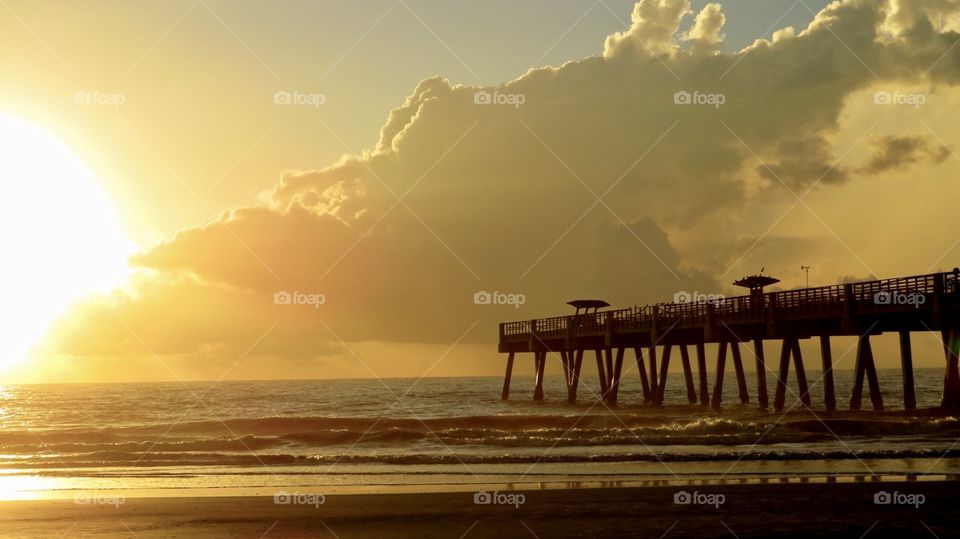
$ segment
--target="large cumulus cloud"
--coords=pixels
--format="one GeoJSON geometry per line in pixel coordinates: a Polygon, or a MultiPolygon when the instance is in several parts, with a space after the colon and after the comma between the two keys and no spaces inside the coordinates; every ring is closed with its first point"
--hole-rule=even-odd
{"type": "MultiPolygon", "coordinates": [[[[827,6],[805,30],[782,29],[734,54],[720,54],[725,19],[720,4],[711,4],[694,15],[687,0],[640,0],[633,11],[631,28],[608,38],[600,55],[557,67],[537,68],[494,89],[455,85],[440,77],[422,81],[388,117],[374,149],[355,152],[323,170],[286,172],[264,204],[227,211],[220,219],[186,230],[134,259],[145,272],[133,298],[111,315],[137,324],[136,331],[172,347],[159,353],[188,355],[240,349],[273,321],[280,322],[259,353],[296,360],[343,352],[338,341],[451,342],[479,320],[468,340],[492,340],[496,321],[562,312],[562,302],[573,297],[602,297],[619,306],[668,300],[676,290],[728,291],[724,271],[753,240],[723,227],[739,219],[750,202],[786,189],[828,189],[860,177],[944,159],[946,149],[923,133],[870,141],[861,163],[839,164],[833,140],[849,96],[883,83],[920,83],[949,89],[960,74],[960,49],[953,49],[958,8],[954,1],[848,0],[827,6]],[[272,296],[279,289],[325,294],[321,308],[273,305],[272,296]],[[523,307],[474,305],[473,294],[482,290],[525,294],[523,307]],[[723,95],[722,107],[675,104],[676,92],[723,95]],[[710,238],[710,250],[684,251],[691,237],[710,238]],[[478,102],[477,91],[502,99],[504,104],[478,102]]],[[[69,329],[60,328],[59,352],[80,355],[91,353],[97,340],[122,348],[116,335],[86,328],[96,324],[95,313],[78,313],[69,329]]],[[[818,247],[813,240],[784,244],[780,257],[798,246],[818,247]]]]}

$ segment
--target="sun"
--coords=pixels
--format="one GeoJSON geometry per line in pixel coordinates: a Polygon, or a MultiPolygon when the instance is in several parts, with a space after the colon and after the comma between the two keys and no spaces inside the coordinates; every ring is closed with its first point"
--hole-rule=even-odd
{"type": "Polygon", "coordinates": [[[0,276],[0,323],[3,327],[0,340],[0,371],[30,357],[30,349],[41,340],[48,326],[71,302],[94,293],[105,292],[122,283],[128,272],[127,259],[136,247],[125,236],[108,198],[96,178],[65,145],[48,132],[20,119],[0,113],[0,245],[2,265],[0,276]]]}

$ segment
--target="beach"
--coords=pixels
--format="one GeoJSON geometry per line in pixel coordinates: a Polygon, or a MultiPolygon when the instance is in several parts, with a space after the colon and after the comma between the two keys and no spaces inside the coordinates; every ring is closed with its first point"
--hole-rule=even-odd
{"type": "MultiPolygon", "coordinates": [[[[522,503],[475,504],[475,492],[329,495],[321,503],[278,503],[270,496],[129,498],[118,504],[77,504],[73,499],[0,502],[0,532],[5,537],[127,537],[144,538],[189,537],[300,537],[361,538],[442,537],[447,538],[576,537],[957,537],[956,481],[916,481],[894,482],[867,481],[846,483],[741,484],[710,486],[562,489],[507,491],[498,493],[499,501],[516,502],[522,493],[522,503]],[[694,500],[692,504],[675,504],[675,497],[685,492],[694,500]],[[874,503],[878,492],[889,493],[892,504],[874,503]]],[[[307,493],[299,501],[310,501],[307,493]]]]}

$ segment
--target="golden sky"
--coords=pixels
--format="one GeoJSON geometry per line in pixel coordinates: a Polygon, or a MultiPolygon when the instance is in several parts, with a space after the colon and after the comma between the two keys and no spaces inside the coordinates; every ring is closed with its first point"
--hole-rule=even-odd
{"type": "MultiPolygon", "coordinates": [[[[510,15],[451,3],[395,2],[267,8],[260,4],[202,2],[69,4],[10,2],[0,13],[0,31],[6,36],[0,110],[48,133],[80,163],[67,168],[13,128],[9,148],[36,152],[37,166],[5,171],[7,185],[28,177],[32,185],[12,207],[14,233],[38,240],[10,254],[28,269],[7,276],[11,293],[53,282],[63,273],[116,276],[110,287],[94,278],[51,289],[44,311],[22,317],[25,328],[47,328],[26,359],[7,369],[8,380],[123,380],[499,374],[503,365],[495,350],[496,322],[565,313],[564,300],[600,296],[618,307],[670,300],[677,291],[732,294],[731,281],[763,267],[789,288],[804,283],[800,265],[809,265],[811,285],[948,270],[960,263],[960,238],[949,220],[960,200],[956,185],[960,7],[954,1],[861,0],[763,3],[645,0],[625,2],[526,5],[510,15]],[[524,295],[522,306],[477,305],[473,295],[482,290],[524,295]],[[67,186],[87,171],[97,187],[71,195],[67,186]],[[85,285],[109,294],[71,299],[85,285]],[[116,255],[131,256],[118,270],[116,255]]],[[[943,358],[933,338],[916,341],[918,366],[940,366],[943,358]]],[[[896,365],[891,340],[878,346],[881,367],[896,365]]],[[[30,312],[27,293],[4,316],[30,312]]]]}

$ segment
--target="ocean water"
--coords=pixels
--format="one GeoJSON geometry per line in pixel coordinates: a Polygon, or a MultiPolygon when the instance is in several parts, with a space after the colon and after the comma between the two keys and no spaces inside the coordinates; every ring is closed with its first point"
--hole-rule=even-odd
{"type": "MultiPolygon", "coordinates": [[[[501,378],[470,378],[81,385],[11,385],[0,388],[0,493],[9,498],[48,496],[88,489],[121,490],[127,494],[190,491],[194,493],[265,492],[284,487],[328,492],[404,488],[471,488],[479,484],[529,485],[610,484],[683,481],[806,480],[852,480],[890,476],[927,477],[960,475],[960,418],[937,411],[942,383],[941,369],[916,370],[918,412],[903,412],[899,370],[879,371],[887,411],[874,413],[865,388],[863,412],[846,411],[852,380],[851,371],[836,372],[839,412],[825,412],[819,372],[808,372],[814,409],[806,411],[797,399],[795,382],[791,382],[786,412],[760,411],[755,404],[739,405],[735,377],[727,376],[722,412],[687,404],[682,375],[670,374],[665,406],[644,405],[636,372],[624,379],[618,407],[610,408],[598,401],[596,382],[585,373],[578,405],[566,404],[563,377],[547,377],[544,403],[531,402],[533,379],[515,375],[510,401],[500,401],[501,378]]],[[[748,378],[752,402],[756,400],[755,381],[748,378]]],[[[772,403],[775,380],[767,379],[772,403]]]]}

